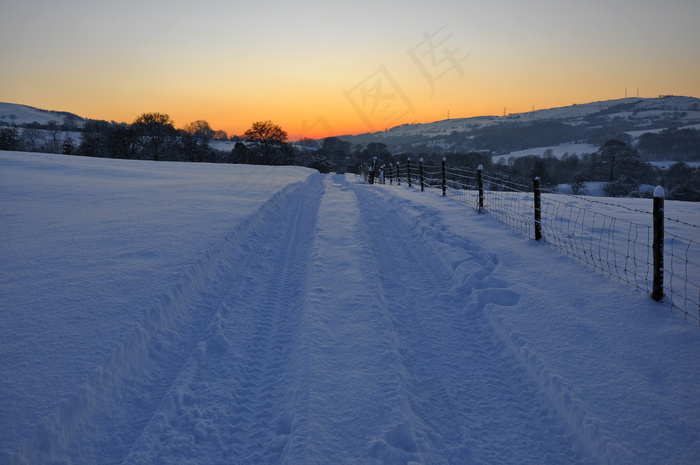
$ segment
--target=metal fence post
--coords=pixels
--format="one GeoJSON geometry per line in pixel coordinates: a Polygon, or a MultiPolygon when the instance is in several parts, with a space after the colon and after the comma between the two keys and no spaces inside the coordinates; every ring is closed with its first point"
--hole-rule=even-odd
{"type": "Polygon", "coordinates": [[[479,165],[477,169],[477,173],[478,195],[478,212],[483,214],[484,210],[484,196],[483,173],[483,165],[479,165]]]}
{"type": "Polygon", "coordinates": [[[655,188],[653,195],[653,281],[652,298],[657,301],[661,301],[664,296],[663,286],[664,276],[663,268],[664,264],[664,201],[665,197],[663,188],[659,186],[655,188]]]}
{"type": "Polygon", "coordinates": [[[442,162],[442,195],[446,197],[446,157],[443,157],[442,162]]]}
{"type": "Polygon", "coordinates": [[[533,182],[534,186],[534,197],[535,209],[534,213],[535,233],[535,240],[538,241],[542,238],[541,211],[541,199],[540,182],[540,178],[536,177],[533,182]]]}
{"type": "Polygon", "coordinates": [[[410,156],[407,160],[407,177],[408,187],[412,187],[411,172],[411,161],[410,156]]]}
{"type": "Polygon", "coordinates": [[[424,170],[423,165],[424,159],[420,157],[419,164],[420,180],[421,192],[425,191],[424,190],[424,170]]]}

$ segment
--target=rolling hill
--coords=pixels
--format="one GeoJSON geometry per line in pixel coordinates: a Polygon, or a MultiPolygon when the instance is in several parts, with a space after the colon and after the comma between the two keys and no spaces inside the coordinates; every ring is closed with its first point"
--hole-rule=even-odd
{"type": "Polygon", "coordinates": [[[385,143],[392,152],[415,151],[490,151],[496,154],[503,154],[535,148],[541,149],[538,154],[550,147],[572,143],[589,143],[593,152],[597,146],[612,138],[621,138],[633,143],[644,133],[654,133],[669,129],[700,127],[700,98],[677,96],[662,96],[657,98],[631,98],[576,104],[569,106],[501,116],[484,116],[446,120],[427,123],[401,125],[381,132],[344,136],[340,137],[354,144],[385,143]]]}

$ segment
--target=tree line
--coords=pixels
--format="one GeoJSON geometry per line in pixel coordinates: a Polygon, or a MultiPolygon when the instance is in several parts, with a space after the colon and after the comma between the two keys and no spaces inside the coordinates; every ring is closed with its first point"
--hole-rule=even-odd
{"type": "Polygon", "coordinates": [[[131,123],[118,123],[99,120],[86,120],[82,126],[52,121],[46,124],[34,123],[22,126],[14,125],[0,127],[0,150],[33,151],[95,157],[160,161],[261,164],[266,165],[295,165],[311,167],[323,172],[359,172],[359,163],[375,155],[389,152],[384,144],[370,144],[368,149],[358,145],[354,146],[336,137],[327,138],[320,144],[314,140],[306,139],[294,144],[289,141],[287,132],[271,121],[257,121],[243,134],[229,138],[225,132],[213,130],[207,121],[196,121],[176,130],[172,119],[165,113],[143,113],[131,123]],[[231,151],[217,150],[210,145],[211,140],[228,140],[236,142],[231,151]]]}
{"type": "Polygon", "coordinates": [[[216,138],[227,138],[225,132],[213,130],[206,121],[196,121],[187,125],[181,129],[175,129],[173,122],[167,114],[157,113],[143,113],[130,124],[110,122],[99,120],[86,120],[82,126],[78,125],[73,118],[68,118],[62,123],[53,120],[43,125],[37,122],[0,128],[0,149],[7,150],[36,151],[109,158],[191,161],[209,161],[215,157],[208,146],[209,141],[216,138]]]}
{"type": "MultiPolygon", "coordinates": [[[[561,158],[555,157],[552,150],[546,150],[543,155],[530,155],[506,159],[502,158],[495,162],[490,152],[475,152],[446,154],[449,165],[475,171],[480,165],[491,176],[526,186],[531,186],[533,178],[540,177],[542,187],[553,189],[562,184],[568,184],[574,194],[584,195],[589,193],[588,184],[594,182],[603,183],[602,189],[608,197],[651,197],[652,191],[641,186],[664,186],[667,198],[675,200],[700,201],[700,167],[693,167],[683,162],[676,163],[664,170],[645,161],[639,151],[624,142],[610,139],[592,154],[564,154],[561,158]]],[[[425,166],[433,168],[440,167],[445,153],[421,153],[417,155],[411,153],[391,154],[374,151],[380,154],[377,159],[377,166],[400,163],[405,166],[408,158],[423,158],[425,166]]],[[[367,166],[371,166],[371,160],[365,157],[362,162],[367,166]]]]}
{"type": "MultiPolygon", "coordinates": [[[[226,134],[212,129],[206,121],[196,121],[176,130],[168,114],[143,113],[130,124],[91,120],[86,121],[75,140],[69,135],[61,137],[61,124],[48,124],[42,130],[31,127],[19,128],[15,126],[0,128],[0,150],[25,150],[99,157],[147,160],[306,166],[324,172],[360,172],[360,165],[369,166],[375,156],[379,166],[406,162],[409,157],[423,157],[427,165],[439,166],[445,154],[440,152],[422,153],[406,152],[392,153],[385,143],[371,141],[365,146],[351,143],[337,137],[329,137],[321,141],[306,139],[290,144],[286,131],[270,121],[255,122],[243,135],[230,138],[236,142],[231,151],[214,150],[209,143],[215,139],[227,139],[226,134]]],[[[557,158],[550,149],[541,156],[531,155],[493,162],[492,152],[486,151],[447,154],[452,165],[474,170],[481,165],[495,176],[528,186],[534,177],[539,177],[546,188],[568,183],[574,193],[586,194],[588,182],[602,182],[607,196],[641,196],[649,194],[639,189],[641,185],[663,185],[670,199],[700,201],[700,168],[694,168],[680,161],[666,171],[647,163],[639,149],[631,147],[626,141],[612,139],[605,142],[596,153],[579,155],[573,154],[557,158]]],[[[672,130],[641,137],[638,145],[645,151],[671,144],[680,150],[694,143],[695,132],[691,130],[672,130]]]]}

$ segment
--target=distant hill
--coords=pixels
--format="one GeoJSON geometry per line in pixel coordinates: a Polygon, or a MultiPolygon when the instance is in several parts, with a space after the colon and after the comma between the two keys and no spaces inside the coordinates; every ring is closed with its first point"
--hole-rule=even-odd
{"type": "MultiPolygon", "coordinates": [[[[647,159],[660,160],[700,161],[700,135],[698,131],[662,140],[650,140],[649,135],[687,128],[700,129],[700,99],[686,96],[661,96],[657,98],[628,98],[587,103],[502,116],[484,116],[443,120],[430,123],[406,124],[378,132],[337,137],[352,144],[365,146],[373,141],[385,144],[391,153],[462,153],[478,151],[494,154],[494,159],[518,157],[530,154],[541,155],[550,149],[553,155],[593,153],[607,140],[617,139],[634,146],[638,144],[647,159]]],[[[0,102],[0,126],[15,124],[19,126],[44,125],[53,120],[63,124],[69,120],[76,129],[83,125],[85,119],[69,112],[44,110],[24,105],[0,102]]],[[[226,143],[227,152],[231,143],[226,143]]]]}
{"type": "Polygon", "coordinates": [[[340,137],[353,144],[365,145],[371,142],[380,142],[386,144],[392,152],[477,151],[481,150],[503,155],[533,149],[541,149],[539,155],[544,149],[567,144],[588,145],[594,149],[611,138],[621,139],[632,144],[644,133],[657,133],[667,129],[700,128],[700,98],[677,96],[662,96],[657,98],[628,98],[588,103],[502,116],[485,116],[443,120],[430,123],[406,124],[380,132],[340,137]]]}
{"type": "Polygon", "coordinates": [[[9,125],[14,124],[22,126],[34,123],[38,123],[44,125],[53,120],[61,124],[65,122],[66,118],[71,119],[79,126],[84,123],[84,118],[69,112],[45,110],[29,106],[18,104],[0,102],[0,125],[9,125]]]}

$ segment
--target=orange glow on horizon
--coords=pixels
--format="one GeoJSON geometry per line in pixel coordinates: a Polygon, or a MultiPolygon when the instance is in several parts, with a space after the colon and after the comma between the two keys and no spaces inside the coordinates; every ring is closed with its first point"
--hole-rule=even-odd
{"type": "Polygon", "coordinates": [[[68,111],[85,118],[131,123],[144,112],[167,113],[179,129],[196,120],[206,120],[214,130],[225,130],[229,136],[242,135],[254,122],[269,120],[286,130],[290,140],[371,133],[400,125],[481,116],[510,114],[624,97],[625,88],[634,96],[639,86],[641,98],[669,94],[700,97],[700,58],[698,54],[700,2],[679,2],[672,7],[647,2],[644,9],[631,0],[625,6],[572,4],[560,9],[536,0],[534,5],[508,0],[502,5],[468,2],[396,4],[358,0],[349,4],[276,4],[272,10],[262,2],[237,5],[223,2],[210,9],[146,1],[141,15],[110,2],[44,2],[39,15],[31,2],[8,2],[0,18],[0,41],[13,45],[0,51],[0,101],[22,104],[55,111],[68,111]],[[131,31],[146,31],[157,27],[158,34],[135,34],[131,31]],[[156,26],[148,18],[157,15],[162,19],[156,26]],[[584,26],[571,28],[573,17],[584,26]],[[626,11],[624,17],[610,13],[626,11]]]}
{"type": "MultiPolygon", "coordinates": [[[[299,93],[291,97],[281,92],[271,93],[264,98],[258,95],[223,98],[209,95],[172,98],[167,94],[144,99],[135,104],[121,95],[104,93],[101,100],[60,95],[38,96],[16,99],[12,102],[58,111],[68,111],[85,118],[131,123],[143,113],[156,112],[168,114],[178,129],[196,120],[206,120],[213,129],[226,131],[229,137],[242,135],[254,122],[270,120],[287,132],[290,142],[305,138],[318,140],[334,136],[355,135],[375,132],[406,124],[435,122],[447,119],[456,119],[483,116],[502,116],[504,111],[508,114],[513,114],[577,104],[623,98],[625,87],[623,80],[611,93],[609,84],[601,86],[596,82],[588,80],[591,76],[585,72],[576,77],[569,76],[562,85],[552,81],[545,81],[538,86],[531,82],[530,92],[521,96],[520,88],[514,85],[515,76],[500,76],[498,80],[489,81],[486,75],[463,79],[444,80],[444,87],[438,87],[434,97],[430,97],[423,82],[404,87],[410,106],[398,107],[399,119],[390,119],[386,122],[369,108],[365,113],[358,98],[354,106],[347,96],[349,86],[308,94],[299,93]],[[500,95],[499,101],[494,100],[495,93],[500,95]]],[[[687,75],[676,79],[682,92],[667,92],[663,84],[652,83],[647,87],[640,86],[640,97],[656,97],[661,94],[672,93],[676,95],[700,96],[700,86],[687,75]]],[[[628,96],[636,96],[637,86],[628,86],[628,96]]]]}

